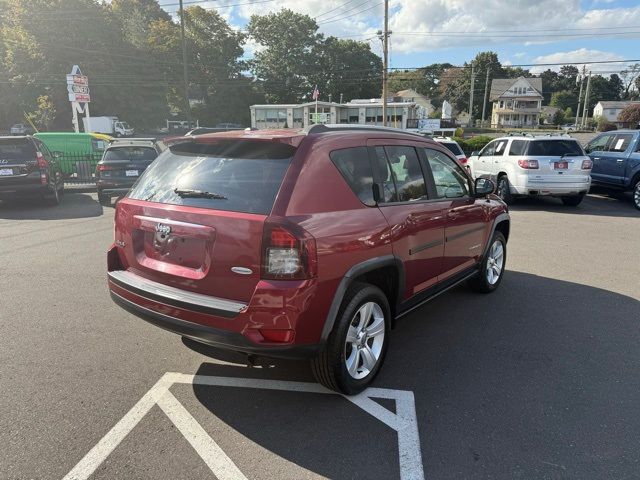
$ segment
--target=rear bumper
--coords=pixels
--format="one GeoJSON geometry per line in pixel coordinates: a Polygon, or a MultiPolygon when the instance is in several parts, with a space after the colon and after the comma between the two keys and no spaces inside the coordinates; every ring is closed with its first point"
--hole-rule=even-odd
{"type": "Polygon", "coordinates": [[[19,184],[16,180],[5,183],[0,180],[0,198],[25,197],[36,197],[53,192],[48,184],[46,185],[41,184],[38,179],[37,183],[30,179],[19,184]]]}
{"type": "Polygon", "coordinates": [[[156,326],[169,331],[205,344],[227,350],[278,358],[305,359],[316,356],[320,350],[320,345],[302,345],[268,346],[258,345],[253,343],[240,333],[219,329],[204,325],[179,319],[141,306],[119,295],[112,290],[110,294],[114,302],[127,311],[156,326]]]}
{"type": "Polygon", "coordinates": [[[588,174],[578,181],[573,180],[565,182],[561,182],[555,181],[551,182],[543,179],[538,180],[524,175],[517,177],[511,184],[511,193],[517,195],[568,196],[573,195],[586,194],[590,187],[591,181],[588,174]]]}
{"type": "Polygon", "coordinates": [[[137,176],[136,179],[132,181],[127,181],[117,182],[111,181],[97,180],[96,183],[97,189],[100,194],[107,196],[123,196],[127,194],[137,179],[137,176]]]}

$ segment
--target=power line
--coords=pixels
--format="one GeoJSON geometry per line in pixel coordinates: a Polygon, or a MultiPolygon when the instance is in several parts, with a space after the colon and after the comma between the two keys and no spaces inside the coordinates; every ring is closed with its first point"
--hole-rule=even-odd
{"type": "Polygon", "coordinates": [[[332,12],[340,9],[348,4],[356,0],[349,0],[342,4],[337,7],[331,9],[312,18],[317,19],[319,18],[332,12]]]}
{"type": "MultiPolygon", "coordinates": [[[[344,20],[371,10],[380,6],[385,2],[380,2],[370,7],[360,11],[351,14],[346,16],[332,17],[334,19],[323,21],[318,23],[318,25],[324,25],[329,23],[333,23],[337,21],[344,20]]],[[[366,0],[368,1],[363,3],[366,3],[370,0],[366,0]]],[[[363,4],[359,5],[360,6],[363,4]]]]}

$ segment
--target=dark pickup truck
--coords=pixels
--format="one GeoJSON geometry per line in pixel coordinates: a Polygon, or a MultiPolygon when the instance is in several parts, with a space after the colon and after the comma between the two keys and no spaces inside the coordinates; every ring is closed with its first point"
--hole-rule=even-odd
{"type": "Polygon", "coordinates": [[[592,185],[619,192],[631,191],[635,208],[640,209],[640,130],[620,130],[600,134],[588,143],[585,150],[593,161],[593,168],[591,173],[592,185]]]}

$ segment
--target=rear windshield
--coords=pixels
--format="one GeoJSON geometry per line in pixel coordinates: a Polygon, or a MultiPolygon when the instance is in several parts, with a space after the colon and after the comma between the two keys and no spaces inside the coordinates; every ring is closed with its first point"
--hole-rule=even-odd
{"type": "Polygon", "coordinates": [[[540,140],[530,141],[527,155],[532,156],[560,156],[564,155],[573,156],[580,156],[584,155],[583,151],[579,144],[574,140],[560,140],[557,139],[553,140],[540,140]]]}
{"type": "Polygon", "coordinates": [[[457,156],[464,155],[463,151],[462,150],[457,143],[451,142],[441,142],[441,145],[445,146],[445,147],[455,155],[457,156]]]}
{"type": "Polygon", "coordinates": [[[145,172],[129,194],[130,198],[154,202],[267,215],[271,210],[277,193],[295,151],[293,147],[284,144],[249,141],[232,141],[224,140],[214,144],[200,144],[193,142],[177,144],[164,151],[145,172]],[[206,194],[217,198],[205,198],[206,194]]]}
{"type": "Polygon", "coordinates": [[[0,160],[28,160],[30,161],[35,160],[36,152],[34,144],[28,140],[24,139],[0,139],[0,160]]]}
{"type": "Polygon", "coordinates": [[[138,147],[128,146],[126,147],[117,147],[109,148],[105,153],[104,160],[117,160],[140,161],[153,161],[157,156],[155,149],[148,147],[138,147]]]}

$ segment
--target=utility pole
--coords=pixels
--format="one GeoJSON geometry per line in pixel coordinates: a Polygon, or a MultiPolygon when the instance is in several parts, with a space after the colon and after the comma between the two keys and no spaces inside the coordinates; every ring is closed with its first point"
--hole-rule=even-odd
{"type": "Polygon", "coordinates": [[[387,83],[388,71],[388,42],[390,33],[388,29],[389,5],[389,0],[384,0],[384,20],[383,43],[383,89],[382,93],[383,113],[383,126],[388,126],[387,117],[387,105],[388,87],[387,83]]]}
{"type": "Polygon", "coordinates": [[[188,125],[191,130],[191,112],[189,100],[188,75],[187,54],[186,47],[185,30],[184,17],[183,0],[179,0],[179,13],[180,17],[181,37],[182,50],[183,64],[183,73],[184,87],[185,103],[187,119],[188,125]]]}
{"type": "Polygon", "coordinates": [[[482,126],[484,127],[487,98],[488,93],[489,77],[490,72],[489,67],[487,67],[486,76],[485,86],[484,97],[482,113],[482,126]]]}
{"type": "Polygon", "coordinates": [[[472,62],[471,69],[471,84],[469,102],[469,126],[473,126],[474,125],[473,118],[473,101],[474,93],[475,75],[475,71],[473,63],[472,62]]]}
{"type": "Polygon", "coordinates": [[[586,66],[584,65],[583,64],[582,75],[580,78],[580,86],[578,102],[576,113],[575,125],[577,126],[580,113],[581,104],[583,88],[584,77],[586,76],[586,66]]]}
{"type": "Polygon", "coordinates": [[[581,126],[585,127],[587,123],[589,102],[590,89],[591,77],[591,71],[589,71],[585,95],[582,121],[581,126]]]}

